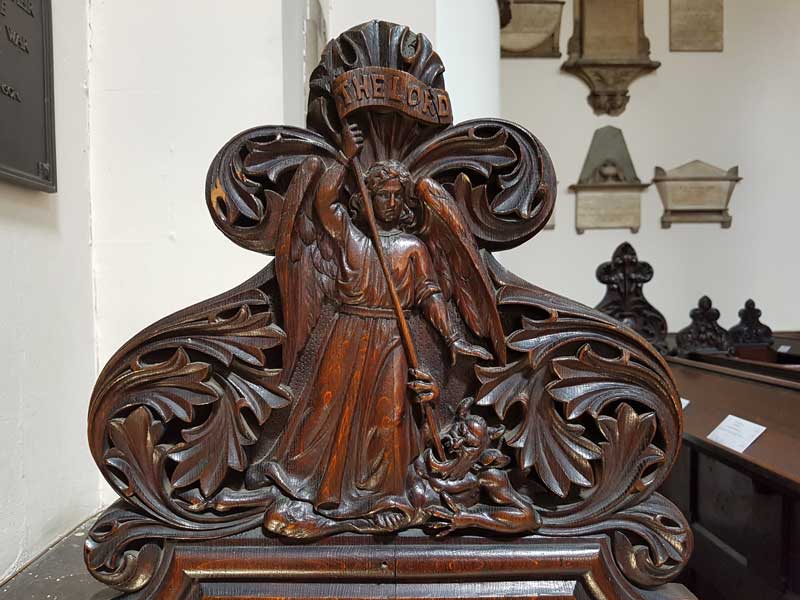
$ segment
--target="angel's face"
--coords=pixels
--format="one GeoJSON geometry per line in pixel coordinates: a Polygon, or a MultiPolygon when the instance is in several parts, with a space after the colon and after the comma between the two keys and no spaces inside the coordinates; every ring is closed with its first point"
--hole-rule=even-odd
{"type": "Polygon", "coordinates": [[[384,225],[395,226],[399,223],[405,201],[403,187],[401,183],[398,179],[390,179],[383,183],[373,194],[373,207],[376,218],[384,225]]]}

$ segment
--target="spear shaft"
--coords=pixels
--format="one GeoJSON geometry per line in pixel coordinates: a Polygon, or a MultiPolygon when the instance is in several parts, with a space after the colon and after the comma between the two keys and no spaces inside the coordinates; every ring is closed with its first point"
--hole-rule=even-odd
{"type": "MultiPolygon", "coordinates": [[[[373,209],[371,196],[366,186],[363,168],[357,154],[350,159],[354,169],[362,197],[369,229],[378,260],[385,277],[407,358],[408,365],[414,369],[419,369],[419,361],[408,324],[384,254],[378,231],[373,209]]],[[[429,402],[423,402],[423,410],[434,445],[438,459],[443,462],[446,458],[434,412],[429,402]]]]}

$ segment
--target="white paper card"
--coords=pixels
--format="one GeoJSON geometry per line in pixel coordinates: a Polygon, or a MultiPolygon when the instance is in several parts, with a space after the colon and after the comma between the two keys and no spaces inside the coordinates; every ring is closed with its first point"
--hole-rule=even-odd
{"type": "Polygon", "coordinates": [[[728,415],[707,437],[711,440],[717,443],[739,452],[744,452],[766,429],[766,427],[740,418],[733,415],[728,415]]]}
{"type": "Polygon", "coordinates": [[[789,345],[781,345],[777,350],[777,352],[782,353],[787,353],[791,351],[791,346],[789,345]]]}
{"type": "Polygon", "coordinates": [[[690,403],[690,400],[683,398],[679,399],[681,400],[682,409],[685,410],[690,403]]]}

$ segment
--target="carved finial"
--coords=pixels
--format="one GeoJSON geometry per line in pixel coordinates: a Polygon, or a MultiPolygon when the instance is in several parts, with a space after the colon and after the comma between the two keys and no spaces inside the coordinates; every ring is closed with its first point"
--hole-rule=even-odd
{"type": "Polygon", "coordinates": [[[698,307],[690,311],[691,324],[677,333],[677,346],[680,354],[699,353],[717,353],[721,352],[728,353],[731,349],[730,337],[727,331],[718,324],[720,313],[718,309],[713,308],[711,299],[707,296],[702,296],[698,302],[698,307]]]}
{"type": "Polygon", "coordinates": [[[748,299],[745,304],[744,308],[740,309],[738,313],[740,318],[740,322],[729,330],[730,341],[735,345],[771,345],[773,340],[772,331],[769,327],[760,322],[762,311],[756,307],[755,303],[752,299],[748,299]]]}
{"type": "Polygon", "coordinates": [[[643,284],[650,281],[653,276],[653,269],[649,263],[639,261],[636,252],[630,243],[624,242],[617,247],[612,256],[612,260],[599,265],[596,271],[596,276],[599,281],[607,286],[606,295],[595,308],[617,319],[638,332],[661,352],[666,353],[667,349],[665,341],[667,330],[667,324],[663,315],[645,299],[642,289],[643,284]]]}

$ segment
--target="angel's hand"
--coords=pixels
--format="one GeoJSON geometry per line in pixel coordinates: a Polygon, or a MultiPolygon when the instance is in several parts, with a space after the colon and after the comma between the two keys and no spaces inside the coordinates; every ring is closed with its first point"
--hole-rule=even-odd
{"type": "Polygon", "coordinates": [[[473,357],[483,360],[492,360],[493,356],[490,352],[481,346],[470,344],[463,338],[456,338],[450,345],[452,365],[455,365],[459,355],[473,357]]]}
{"type": "Polygon", "coordinates": [[[440,392],[439,386],[434,379],[428,372],[421,369],[409,369],[410,380],[408,386],[415,394],[416,401],[420,403],[434,402],[438,399],[440,392]]]}
{"type": "Polygon", "coordinates": [[[343,151],[348,160],[351,160],[360,153],[363,146],[364,136],[359,126],[355,123],[349,123],[343,127],[342,136],[342,141],[343,151]]]}

